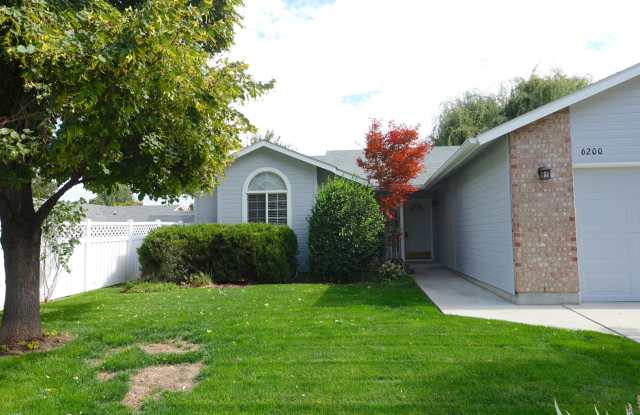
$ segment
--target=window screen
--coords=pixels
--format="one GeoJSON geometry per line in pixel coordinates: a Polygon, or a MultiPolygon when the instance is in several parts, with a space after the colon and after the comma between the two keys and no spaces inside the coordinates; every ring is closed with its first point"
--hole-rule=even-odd
{"type": "Polygon", "coordinates": [[[247,189],[247,221],[255,223],[287,224],[288,220],[288,213],[287,186],[283,179],[278,175],[271,172],[263,172],[255,176],[250,182],[247,189]]]}
{"type": "Polygon", "coordinates": [[[259,193],[255,194],[248,194],[248,222],[255,222],[262,223],[266,222],[266,202],[265,204],[266,197],[266,193],[259,193]]]}
{"type": "Polygon", "coordinates": [[[287,193],[268,193],[268,223],[275,224],[287,224],[287,193]]]}

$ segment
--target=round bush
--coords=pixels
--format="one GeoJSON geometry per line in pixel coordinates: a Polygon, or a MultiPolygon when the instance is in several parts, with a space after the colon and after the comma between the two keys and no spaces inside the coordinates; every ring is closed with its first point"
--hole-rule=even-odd
{"type": "Polygon", "coordinates": [[[337,282],[348,282],[360,280],[368,276],[374,269],[383,252],[384,218],[375,197],[373,190],[354,182],[341,179],[332,179],[319,190],[309,221],[309,264],[311,273],[318,277],[337,282]]]}

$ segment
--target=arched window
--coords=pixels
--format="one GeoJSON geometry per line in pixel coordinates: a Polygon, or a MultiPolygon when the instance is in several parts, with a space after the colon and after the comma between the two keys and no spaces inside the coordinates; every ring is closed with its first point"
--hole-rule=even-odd
{"type": "Polygon", "coordinates": [[[260,223],[281,224],[288,225],[290,220],[289,189],[288,181],[284,175],[274,169],[260,169],[250,176],[245,183],[244,196],[244,217],[246,222],[260,223]]]}

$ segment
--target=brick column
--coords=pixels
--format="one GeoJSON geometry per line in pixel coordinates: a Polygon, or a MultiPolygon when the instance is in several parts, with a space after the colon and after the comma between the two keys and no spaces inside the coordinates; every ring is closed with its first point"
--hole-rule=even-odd
{"type": "Polygon", "coordinates": [[[576,231],[571,154],[570,121],[569,109],[565,109],[519,129],[509,135],[510,166],[512,201],[512,220],[516,297],[529,297],[533,300],[524,302],[576,302],[579,289],[579,282],[577,262],[576,231]],[[536,172],[540,166],[551,167],[552,180],[541,181],[536,172]],[[536,294],[556,294],[554,299],[554,295],[540,296],[536,294]]]}

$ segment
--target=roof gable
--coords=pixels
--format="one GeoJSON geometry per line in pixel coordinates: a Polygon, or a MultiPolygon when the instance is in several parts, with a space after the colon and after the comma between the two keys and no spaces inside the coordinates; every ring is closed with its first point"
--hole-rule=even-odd
{"type": "Polygon", "coordinates": [[[246,147],[239,151],[233,154],[234,158],[240,158],[262,148],[266,148],[292,158],[323,169],[335,174],[335,175],[366,184],[367,181],[365,177],[361,176],[356,172],[348,171],[343,170],[335,165],[326,162],[319,159],[302,154],[290,149],[265,141],[261,141],[246,147]]]}

